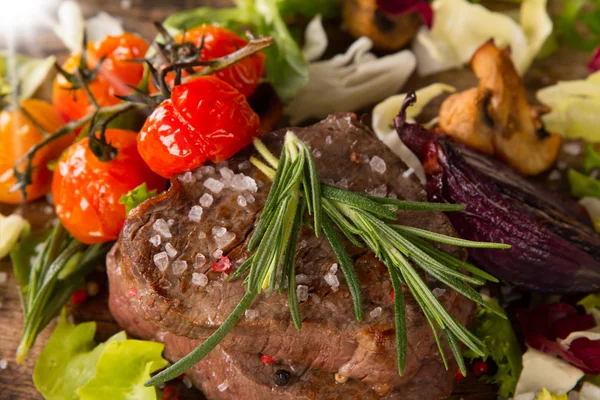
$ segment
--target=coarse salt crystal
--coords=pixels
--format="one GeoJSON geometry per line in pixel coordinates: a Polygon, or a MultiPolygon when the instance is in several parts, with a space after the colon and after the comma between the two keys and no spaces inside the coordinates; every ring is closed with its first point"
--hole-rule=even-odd
{"type": "Polygon", "coordinates": [[[369,194],[376,197],[386,197],[387,193],[387,185],[385,184],[383,184],[379,186],[368,192],[368,194],[369,194]]]}
{"type": "Polygon", "coordinates": [[[251,309],[247,309],[244,314],[246,319],[250,320],[250,321],[255,319],[259,316],[259,312],[257,310],[251,309]]]}
{"type": "Polygon", "coordinates": [[[5,272],[0,272],[0,284],[2,284],[6,283],[8,278],[8,274],[5,272]]]}
{"type": "Polygon", "coordinates": [[[199,231],[198,238],[202,240],[205,239],[206,239],[207,235],[205,232],[201,231],[200,233],[199,231]]]}
{"type": "Polygon", "coordinates": [[[194,268],[199,268],[203,267],[206,263],[206,257],[204,254],[200,253],[196,255],[196,256],[194,264],[194,268]]]}
{"type": "Polygon", "coordinates": [[[163,251],[154,255],[153,258],[154,263],[158,269],[162,272],[166,270],[167,267],[169,262],[167,253],[163,251]]]}
{"type": "Polygon", "coordinates": [[[324,277],[325,280],[329,286],[334,287],[338,287],[339,285],[339,281],[336,275],[331,273],[327,273],[324,277]]]}
{"type": "Polygon", "coordinates": [[[331,136],[328,135],[325,140],[325,144],[328,145],[330,145],[332,143],[332,139],[331,136]]]}
{"type": "Polygon", "coordinates": [[[187,269],[187,262],[183,260],[178,260],[174,262],[173,261],[172,267],[173,273],[176,275],[180,275],[184,273],[187,269]]]}
{"type": "Polygon", "coordinates": [[[215,244],[221,249],[225,248],[226,247],[236,238],[236,234],[233,232],[227,231],[229,232],[224,232],[226,233],[221,236],[215,236],[215,244]]]}
{"type": "Polygon", "coordinates": [[[432,291],[433,294],[437,297],[439,297],[443,295],[446,291],[446,289],[438,288],[434,288],[432,291]]]}
{"type": "Polygon", "coordinates": [[[171,258],[175,257],[177,255],[177,251],[168,241],[165,246],[165,250],[168,256],[171,258]]]}
{"type": "Polygon", "coordinates": [[[199,201],[199,202],[201,206],[206,208],[211,206],[214,200],[212,195],[208,193],[206,193],[202,195],[199,201]]]}
{"type": "Polygon", "coordinates": [[[203,176],[216,173],[215,172],[215,168],[212,166],[203,166],[199,168],[199,171],[203,176]]]}
{"type": "Polygon", "coordinates": [[[346,189],[348,188],[349,184],[348,180],[345,178],[342,179],[336,183],[336,186],[341,188],[346,189]]]}
{"type": "Polygon", "coordinates": [[[220,193],[224,187],[224,183],[213,178],[209,178],[204,182],[204,186],[208,189],[214,193],[220,193]]]}
{"type": "Polygon", "coordinates": [[[241,170],[245,170],[250,168],[251,167],[251,163],[249,161],[245,161],[239,164],[238,165],[238,169],[241,170]]]}
{"type": "Polygon", "coordinates": [[[330,268],[329,271],[329,273],[334,274],[336,274],[338,270],[338,265],[337,263],[333,263],[330,268]]]}
{"type": "Polygon", "coordinates": [[[308,300],[308,294],[309,296],[308,290],[308,286],[304,285],[298,285],[296,289],[296,293],[297,295],[298,301],[303,302],[308,300]]]}
{"type": "Polygon", "coordinates": [[[331,301],[327,300],[324,300],[322,304],[331,311],[333,312],[337,312],[337,307],[331,301]]]}
{"type": "Polygon", "coordinates": [[[188,218],[193,222],[199,222],[201,219],[203,212],[203,208],[200,206],[196,205],[192,206],[188,214],[188,218]]]}
{"type": "Polygon", "coordinates": [[[3,359],[1,359],[0,362],[0,369],[4,370],[5,369],[7,368],[8,364],[7,360],[3,359]]]}
{"type": "Polygon", "coordinates": [[[248,193],[244,195],[248,203],[250,203],[250,204],[255,202],[255,199],[253,195],[249,193],[248,193]]]}
{"type": "Polygon", "coordinates": [[[249,176],[247,176],[244,178],[244,182],[245,190],[247,190],[254,193],[257,192],[258,189],[256,181],[251,177],[249,176]]]}
{"type": "Polygon", "coordinates": [[[208,283],[209,280],[207,275],[203,273],[193,273],[192,276],[192,282],[193,284],[198,286],[205,287],[208,283]]]}
{"type": "Polygon", "coordinates": [[[298,247],[297,245],[298,250],[305,248],[307,245],[307,244],[306,240],[302,240],[298,245],[298,247]]]}
{"type": "Polygon", "coordinates": [[[227,231],[226,227],[216,226],[212,228],[212,234],[216,237],[222,237],[227,231]]]}
{"type": "Polygon", "coordinates": [[[228,383],[229,382],[225,381],[224,382],[218,385],[217,388],[220,391],[218,392],[223,392],[228,389],[228,383]]]}
{"type": "Polygon", "coordinates": [[[561,172],[557,170],[553,170],[548,176],[548,179],[551,181],[555,181],[560,180],[562,176],[561,172]]]}
{"type": "Polygon", "coordinates": [[[295,276],[295,279],[298,284],[306,284],[310,282],[309,277],[305,274],[299,274],[295,276]]]}
{"type": "Polygon", "coordinates": [[[413,175],[415,171],[414,170],[413,168],[409,168],[401,174],[403,178],[408,178],[413,175]]]}
{"type": "Polygon", "coordinates": [[[394,199],[398,199],[398,197],[396,193],[392,192],[390,194],[389,192],[388,198],[394,199]]]}
{"type": "Polygon", "coordinates": [[[167,220],[167,224],[170,228],[171,227],[173,226],[175,221],[173,220],[175,219],[169,219],[167,220]]]}
{"type": "Polygon", "coordinates": [[[153,224],[152,226],[154,231],[155,231],[163,237],[167,239],[171,238],[172,236],[169,227],[167,223],[164,219],[160,218],[162,219],[157,219],[153,224]]]}
{"type": "Polygon", "coordinates": [[[574,142],[570,143],[565,143],[562,148],[564,152],[572,156],[577,156],[581,154],[582,150],[581,144],[574,142]]]}
{"type": "Polygon", "coordinates": [[[247,206],[247,202],[246,198],[242,195],[239,195],[237,198],[237,202],[240,207],[245,207],[247,206]]]}
{"type": "Polygon", "coordinates": [[[195,181],[195,177],[193,176],[192,172],[188,171],[178,176],[178,180],[183,183],[191,183],[195,181]]]}
{"type": "Polygon", "coordinates": [[[223,254],[223,250],[219,249],[216,249],[212,254],[213,258],[215,258],[220,259],[223,254]]]}
{"type": "Polygon", "coordinates": [[[382,308],[380,307],[376,307],[370,312],[370,316],[373,318],[375,318],[379,317],[382,313],[382,308]]]}
{"type": "Polygon", "coordinates": [[[219,172],[223,178],[223,179],[227,181],[231,180],[234,176],[234,171],[226,167],[219,169],[219,172]]]}
{"type": "Polygon", "coordinates": [[[320,298],[317,294],[313,293],[309,294],[309,295],[311,299],[315,304],[319,304],[321,303],[321,299],[320,298]]]}
{"type": "Polygon", "coordinates": [[[322,154],[320,150],[318,149],[314,149],[312,153],[315,158],[320,158],[322,154]]]}
{"type": "Polygon", "coordinates": [[[149,242],[155,247],[159,246],[161,243],[161,236],[159,235],[155,235],[148,239],[149,242]]]}
{"type": "Polygon", "coordinates": [[[378,156],[373,156],[369,163],[373,171],[378,173],[381,174],[385,173],[386,169],[386,164],[384,160],[378,156]]]}

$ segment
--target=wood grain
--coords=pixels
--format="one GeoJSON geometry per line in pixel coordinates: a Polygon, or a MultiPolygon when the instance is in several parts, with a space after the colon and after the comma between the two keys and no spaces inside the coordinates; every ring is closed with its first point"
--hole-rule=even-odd
{"type": "MultiPolygon", "coordinates": [[[[20,365],[15,364],[14,355],[19,341],[22,324],[22,315],[16,289],[16,281],[12,273],[8,260],[0,260],[0,273],[8,273],[8,281],[0,285],[0,358],[8,361],[8,368],[0,371],[0,400],[25,400],[42,399],[35,388],[31,378],[35,360],[54,326],[48,327],[39,337],[28,358],[20,365]]],[[[150,22],[163,19],[171,13],[201,5],[229,5],[229,0],[198,1],[190,0],[130,0],[131,7],[123,8],[118,0],[86,0],[81,2],[87,16],[101,10],[121,17],[127,30],[137,32],[147,39],[154,37],[155,31],[150,22]]],[[[589,55],[563,50],[547,58],[536,61],[526,77],[526,85],[532,101],[536,89],[558,81],[586,77],[585,64],[589,55]]],[[[70,308],[77,322],[93,320],[97,322],[97,340],[102,341],[119,330],[107,307],[108,295],[106,277],[104,271],[96,271],[89,279],[98,283],[101,289],[99,294],[81,306],[70,308]]],[[[65,50],[49,29],[41,29],[29,32],[18,43],[18,50],[34,55],[65,54],[65,50]]],[[[476,85],[476,80],[468,69],[444,72],[424,78],[414,75],[403,90],[417,89],[433,82],[447,82],[460,90],[476,85]]],[[[455,390],[451,400],[493,400],[497,398],[493,387],[479,382],[471,378],[460,382],[455,390]]],[[[47,224],[53,217],[51,209],[44,201],[16,208],[0,205],[0,214],[9,214],[15,210],[30,219],[35,226],[47,224]]],[[[183,388],[181,384],[181,399],[199,399],[203,398],[200,392],[183,388]]],[[[437,99],[426,111],[426,120],[437,112],[441,99],[437,99]]],[[[349,38],[343,37],[335,43],[350,43],[349,38]]],[[[0,38],[0,48],[5,48],[5,43],[0,38]]]]}

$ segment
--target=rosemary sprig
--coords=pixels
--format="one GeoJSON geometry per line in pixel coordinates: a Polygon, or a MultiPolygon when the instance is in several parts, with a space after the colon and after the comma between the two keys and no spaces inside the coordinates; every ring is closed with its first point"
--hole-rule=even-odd
{"type": "Polygon", "coordinates": [[[70,237],[62,225],[58,224],[43,244],[43,250],[31,268],[29,259],[19,254],[11,253],[14,268],[23,271],[28,271],[28,281],[20,282],[22,286],[20,293],[25,322],[20,343],[17,350],[16,358],[17,362],[23,361],[38,335],[57,314],[67,302],[75,289],[81,285],[85,276],[97,265],[102,261],[109,249],[111,244],[97,244],[88,246],[70,237]]]}
{"type": "MultiPolygon", "coordinates": [[[[464,247],[485,248],[509,248],[503,244],[473,242],[398,224],[396,213],[400,210],[427,211],[458,211],[465,208],[461,205],[425,203],[373,197],[337,188],[318,181],[315,163],[309,148],[288,130],[279,160],[258,139],[253,143],[256,149],[271,167],[252,156],[251,162],[273,181],[265,206],[248,246],[249,251],[256,250],[229,279],[236,279],[247,273],[245,281],[246,293],[238,305],[220,327],[202,344],[184,358],[146,382],[146,386],[163,383],[178,376],[203,358],[226,336],[260,293],[273,294],[278,275],[282,294],[286,281],[291,317],[298,330],[302,327],[302,321],[297,301],[294,265],[298,232],[306,211],[312,218],[312,223],[304,223],[313,229],[317,237],[322,230],[337,259],[349,288],[356,318],[361,321],[363,317],[363,301],[359,279],[339,232],[356,246],[370,249],[387,267],[394,292],[394,305],[398,372],[402,374],[405,366],[407,341],[404,288],[410,292],[422,310],[433,331],[442,358],[447,368],[447,361],[438,332],[438,328],[447,341],[462,373],[466,376],[466,369],[459,348],[460,341],[477,354],[484,354],[483,343],[458,322],[442,305],[417,272],[417,267],[440,282],[484,307],[489,306],[469,284],[482,285],[486,280],[495,281],[493,277],[475,267],[441,251],[423,239],[464,247]],[[463,270],[470,272],[473,276],[465,274],[463,270]]],[[[500,311],[490,308],[494,312],[503,315],[500,311]]]]}

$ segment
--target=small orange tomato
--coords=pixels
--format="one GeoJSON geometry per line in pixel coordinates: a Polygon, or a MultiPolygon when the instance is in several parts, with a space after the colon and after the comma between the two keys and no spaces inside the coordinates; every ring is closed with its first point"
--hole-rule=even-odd
{"type": "MultiPolygon", "coordinates": [[[[9,193],[10,188],[17,183],[13,173],[13,168],[18,159],[25,155],[30,148],[43,140],[45,135],[20,111],[13,111],[5,110],[0,112],[0,142],[1,146],[0,153],[0,203],[16,204],[26,201],[35,199],[42,196],[50,190],[52,173],[47,167],[47,163],[58,158],[63,150],[72,143],[75,138],[74,134],[68,134],[44,147],[34,155],[32,164],[34,168],[32,184],[26,188],[27,198],[23,199],[21,191],[9,193]]],[[[56,132],[64,123],[58,112],[49,104],[40,100],[31,99],[24,101],[21,105],[43,129],[50,133],[56,132]]]]}
{"type": "MultiPolygon", "coordinates": [[[[175,43],[190,42],[197,47],[203,46],[200,56],[200,60],[207,61],[226,56],[247,45],[248,42],[230,30],[221,27],[208,25],[202,25],[185,32],[174,37],[175,43]]],[[[214,75],[232,86],[245,96],[248,97],[256,88],[263,73],[265,61],[265,55],[261,53],[257,53],[240,61],[225,69],[217,72],[214,75]]],[[[170,73],[166,76],[165,80],[169,87],[173,86],[175,78],[174,73],[170,73]]],[[[152,84],[150,87],[151,94],[157,91],[152,84]]],[[[195,67],[194,71],[199,71],[204,67],[195,67]]],[[[183,71],[182,76],[189,76],[187,72],[183,71]]]]}
{"type": "MultiPolygon", "coordinates": [[[[132,89],[126,85],[136,86],[141,82],[144,72],[143,64],[130,61],[130,60],[143,57],[148,49],[148,44],[138,36],[128,33],[117,36],[109,36],[101,41],[88,43],[87,50],[87,63],[90,70],[96,68],[101,59],[105,57],[98,73],[88,85],[91,92],[96,99],[100,106],[108,106],[117,104],[121,101],[114,95],[126,95],[131,93],[132,89]]],[[[72,90],[72,85],[65,77],[59,74],[54,81],[53,92],[53,103],[66,120],[76,120],[93,111],[94,108],[87,94],[83,88],[72,90]]],[[[80,62],[81,53],[77,52],[71,54],[63,66],[64,71],[71,73],[75,72],[80,62]]]]}
{"type": "Polygon", "coordinates": [[[140,157],[137,150],[136,132],[117,129],[106,129],[106,140],[117,149],[117,155],[113,160],[105,162],[98,160],[88,146],[88,137],[68,147],[59,160],[52,183],[52,190],[57,216],[65,228],[78,240],[87,244],[106,242],[116,239],[123,226],[126,216],[125,206],[119,203],[120,197],[145,182],[149,190],[163,190],[166,184],[166,180],[153,173],[140,157]]]}

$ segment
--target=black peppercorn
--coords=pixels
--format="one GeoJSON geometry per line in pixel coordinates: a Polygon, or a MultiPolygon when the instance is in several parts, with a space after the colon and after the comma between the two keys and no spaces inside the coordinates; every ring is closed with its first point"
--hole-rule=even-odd
{"type": "Polygon", "coordinates": [[[288,382],[290,377],[290,373],[288,371],[283,369],[280,369],[275,372],[275,378],[274,376],[275,384],[278,386],[283,386],[287,385],[288,382]]]}

